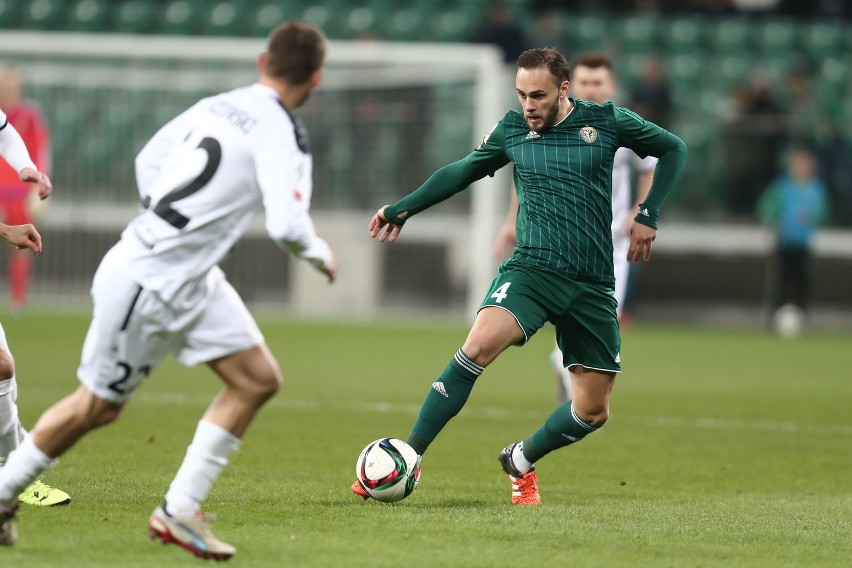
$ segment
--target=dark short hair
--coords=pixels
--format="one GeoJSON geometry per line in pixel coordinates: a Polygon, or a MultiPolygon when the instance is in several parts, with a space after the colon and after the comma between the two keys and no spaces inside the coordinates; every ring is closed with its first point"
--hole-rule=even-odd
{"type": "Polygon", "coordinates": [[[578,67],[585,67],[593,69],[604,68],[612,72],[613,68],[611,60],[605,55],[601,53],[587,53],[579,56],[573,61],[570,67],[570,77],[573,78],[575,71],[578,67]]]}
{"type": "Polygon", "coordinates": [[[281,79],[292,85],[297,85],[308,81],[315,72],[323,66],[326,50],[326,42],[324,34],[316,27],[306,22],[296,21],[289,21],[279,25],[269,34],[267,49],[267,59],[264,71],[266,75],[277,79],[281,79]]]}
{"type": "Polygon", "coordinates": [[[570,70],[569,65],[565,57],[559,52],[552,48],[538,48],[525,51],[518,57],[517,64],[517,69],[534,69],[544,67],[555,77],[558,85],[570,80],[570,70]]]}

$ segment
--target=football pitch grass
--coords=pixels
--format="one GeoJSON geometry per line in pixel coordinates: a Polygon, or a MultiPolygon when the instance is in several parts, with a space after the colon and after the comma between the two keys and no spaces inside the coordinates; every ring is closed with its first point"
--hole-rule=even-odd
{"type": "MultiPolygon", "coordinates": [[[[383,435],[405,438],[428,387],[465,338],[466,325],[402,323],[374,325],[284,322],[261,319],[261,326],[286,375],[283,389],[260,415],[209,497],[205,510],[217,513],[216,535],[239,548],[233,566],[848,566],[852,561],[852,396],[850,336],[816,334],[790,342],[757,332],[714,331],[636,325],[624,333],[624,373],[616,382],[610,423],[581,443],[552,454],[537,464],[543,505],[526,509],[509,505],[509,485],[496,460],[501,447],[532,432],[553,408],[553,380],[546,363],[554,334],[546,328],[525,348],[509,350],[482,375],[465,409],[439,437],[424,459],[420,488],[398,505],[361,501],[349,493],[356,456],[366,443],[383,435]]],[[[162,546],[147,539],[146,522],[178,467],[199,418],[219,386],[206,367],[187,370],[170,360],[157,369],[131,402],[119,422],[84,439],[44,479],[72,493],[71,506],[44,510],[23,506],[19,519],[20,543],[0,552],[0,566],[180,566],[203,563],[174,546],[162,546]]],[[[86,316],[33,314],[22,320],[4,320],[18,368],[21,414],[29,426],[44,408],[77,386],[75,371],[88,320],[86,316]]]]}

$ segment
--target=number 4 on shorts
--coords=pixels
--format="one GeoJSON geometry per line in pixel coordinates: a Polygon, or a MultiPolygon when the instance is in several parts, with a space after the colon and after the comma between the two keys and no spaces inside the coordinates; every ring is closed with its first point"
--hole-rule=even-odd
{"type": "Polygon", "coordinates": [[[496,299],[496,303],[500,304],[507,296],[507,292],[512,282],[507,282],[499,287],[490,297],[496,299]]]}

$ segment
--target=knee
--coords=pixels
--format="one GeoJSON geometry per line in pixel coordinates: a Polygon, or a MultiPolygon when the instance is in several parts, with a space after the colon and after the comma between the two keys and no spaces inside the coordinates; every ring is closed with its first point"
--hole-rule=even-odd
{"type": "Polygon", "coordinates": [[[499,354],[501,350],[490,342],[479,338],[469,338],[463,344],[461,351],[471,360],[482,367],[489,365],[499,354]]]}
{"type": "Polygon", "coordinates": [[[121,413],[123,405],[102,401],[98,401],[98,403],[87,412],[85,416],[89,429],[95,429],[109,424],[117,420],[121,413]]]}
{"type": "Polygon", "coordinates": [[[268,400],[277,393],[281,386],[283,381],[280,371],[276,366],[270,366],[269,368],[253,373],[242,381],[243,391],[262,403],[268,400]]]}
{"type": "Polygon", "coordinates": [[[575,410],[578,416],[585,422],[596,428],[600,428],[605,424],[609,417],[609,409],[607,404],[586,404],[581,407],[575,404],[575,410]]]}
{"type": "Polygon", "coordinates": [[[14,362],[11,356],[0,348],[0,381],[6,381],[12,379],[15,374],[14,362]]]}

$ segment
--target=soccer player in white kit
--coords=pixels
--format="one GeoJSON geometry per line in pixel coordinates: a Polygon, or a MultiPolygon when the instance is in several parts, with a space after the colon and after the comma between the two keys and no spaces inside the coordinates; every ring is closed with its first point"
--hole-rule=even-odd
{"type": "Polygon", "coordinates": [[[150,536],[174,543],[202,558],[228,559],[236,548],[215,538],[199,508],[258,410],[280,388],[280,371],[249,311],[217,265],[261,210],[265,210],[267,232],[275,241],[304,259],[333,281],[336,274],[335,258],[327,243],[317,236],[308,212],[312,188],[312,163],[306,131],[289,112],[303,104],[320,81],[327,42],[320,31],[307,23],[287,22],[272,30],[266,51],[258,57],[259,83],[201,100],[158,131],[136,158],[137,183],[144,211],[128,225],[117,244],[106,254],[95,275],[92,290],[94,312],[78,371],[81,387],[44,413],[28,439],[10,457],[0,474],[0,534],[8,545],[15,541],[14,517],[17,494],[87,432],[114,420],[139,385],[168,353],[187,366],[205,363],[224,381],[224,387],[200,421],[186,456],[161,505],[155,509],[149,521],[150,536]]]}
{"type": "MultiPolygon", "coordinates": [[[[620,148],[615,154],[612,173],[612,230],[614,257],[615,295],[618,305],[618,315],[621,315],[626,292],[629,270],[628,253],[630,241],[629,237],[630,225],[638,211],[638,204],[645,200],[653,179],[653,172],[658,159],[650,155],[642,159],[629,148],[620,148]],[[632,200],[631,181],[633,170],[639,171],[636,197],[632,200]]],[[[591,53],[578,56],[571,65],[571,93],[575,98],[602,104],[609,101],[616,89],[610,60],[602,54],[591,53]]],[[[513,190],[508,216],[495,241],[495,254],[501,258],[507,256],[516,243],[515,230],[518,205],[517,198],[513,190]]],[[[551,354],[550,362],[557,379],[557,399],[560,405],[571,398],[570,373],[562,365],[562,354],[557,347],[551,354]]]]}
{"type": "MultiPolygon", "coordinates": [[[[17,409],[17,385],[14,360],[4,330],[0,325],[0,468],[3,466],[10,453],[22,443],[27,434],[20,421],[17,409]]],[[[40,198],[45,200],[52,192],[52,185],[47,175],[39,171],[33,162],[21,137],[4,113],[0,109],[0,155],[17,172],[22,181],[32,183],[40,198]]],[[[71,500],[67,493],[36,480],[17,497],[23,503],[39,506],[47,506],[67,504],[71,500]]],[[[31,224],[11,226],[0,223],[0,237],[20,249],[31,249],[35,255],[41,253],[41,237],[31,224]]]]}

